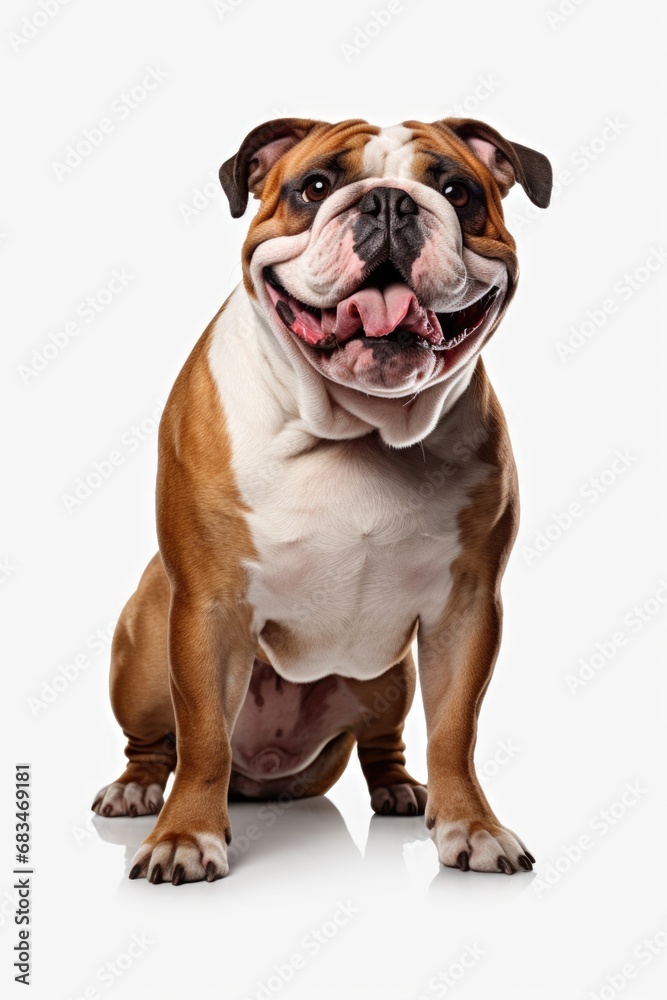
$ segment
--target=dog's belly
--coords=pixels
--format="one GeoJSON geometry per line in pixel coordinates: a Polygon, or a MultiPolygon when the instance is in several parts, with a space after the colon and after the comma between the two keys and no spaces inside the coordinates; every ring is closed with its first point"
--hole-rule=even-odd
{"type": "Polygon", "coordinates": [[[298,773],[314,761],[326,745],[359,716],[360,705],[345,683],[333,675],[308,684],[295,684],[284,680],[269,665],[255,660],[247,696],[236,721],[232,737],[233,767],[236,773],[259,782],[298,773]]]}

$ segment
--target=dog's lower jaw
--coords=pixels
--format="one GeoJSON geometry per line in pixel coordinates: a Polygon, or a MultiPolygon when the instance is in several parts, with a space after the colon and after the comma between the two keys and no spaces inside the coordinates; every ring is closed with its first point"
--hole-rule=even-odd
{"type": "MultiPolygon", "coordinates": [[[[422,441],[454,406],[469,385],[479,358],[474,356],[453,375],[417,391],[413,388],[399,392],[377,387],[370,393],[327,378],[313,366],[304,349],[279,321],[269,313],[265,300],[250,297],[243,286],[238,286],[228,301],[224,317],[242,332],[242,339],[265,383],[294,386],[298,404],[298,418],[303,429],[317,439],[331,440],[354,439],[376,431],[385,444],[397,448],[405,448],[422,441]]],[[[229,366],[222,341],[213,344],[214,365],[229,366]]]]}
{"type": "MultiPolygon", "coordinates": [[[[295,300],[278,284],[266,278],[269,267],[256,274],[255,292],[265,321],[287,351],[289,341],[306,363],[327,381],[353,389],[363,394],[385,398],[406,398],[447,380],[454,380],[463,368],[472,368],[480,347],[495,326],[505,304],[505,290],[494,286],[469,308],[450,316],[460,316],[462,328],[458,333],[449,331],[443,314],[438,315],[421,307],[418,315],[412,315],[418,308],[410,306],[408,328],[390,329],[393,322],[383,315],[377,330],[370,336],[362,329],[354,329],[361,320],[345,318],[339,322],[351,329],[346,333],[326,334],[321,330],[322,321],[302,308],[297,317],[288,302],[297,309],[295,300]],[[441,319],[446,333],[440,327],[441,319]]],[[[385,292],[403,288],[402,298],[415,300],[406,286],[392,285],[385,292]]]]}

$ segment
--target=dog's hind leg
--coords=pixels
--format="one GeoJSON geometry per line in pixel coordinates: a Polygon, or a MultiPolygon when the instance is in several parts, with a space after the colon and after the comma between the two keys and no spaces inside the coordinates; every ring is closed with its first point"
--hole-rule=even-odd
{"type": "Polygon", "coordinates": [[[169,584],[160,557],[156,555],[145,570],[135,594],[130,598],[119,619],[112,644],[110,686],[113,711],[128,741],[125,752],[128,762],[126,769],[116,780],[98,792],[91,807],[101,816],[136,816],[158,813],[163,805],[163,794],[169,775],[176,763],[175,724],[168,679],[167,652],[167,623],[169,603],[169,584]]]}
{"type": "Polygon", "coordinates": [[[379,678],[369,682],[347,680],[348,685],[362,704],[360,720],[356,725],[354,731],[358,744],[358,755],[371,797],[371,805],[375,813],[397,815],[415,815],[424,813],[427,796],[426,788],[409,774],[405,766],[403,734],[404,721],[414,696],[416,671],[409,651],[404,658],[379,678]]]}

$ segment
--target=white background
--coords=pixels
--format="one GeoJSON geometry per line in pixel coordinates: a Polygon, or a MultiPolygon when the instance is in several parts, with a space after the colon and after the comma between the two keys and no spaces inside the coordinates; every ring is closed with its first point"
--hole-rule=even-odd
{"type": "MultiPolygon", "coordinates": [[[[647,961],[643,940],[666,944],[662,639],[667,555],[660,531],[665,329],[659,311],[666,269],[640,270],[667,234],[661,217],[664,53],[649,0],[565,0],[559,21],[553,3],[406,1],[366,45],[358,31],[384,3],[237,0],[234,4],[72,0],[24,43],[11,40],[40,9],[37,3],[5,0],[0,17],[4,143],[1,221],[3,467],[0,604],[4,624],[0,854],[0,982],[24,996],[12,980],[13,764],[28,759],[33,768],[33,997],[162,997],[411,998],[659,997],[667,978],[667,948],[647,961]],[[248,219],[233,221],[212,177],[253,126],[272,117],[365,118],[385,126],[409,118],[436,119],[461,107],[511,138],[545,152],[565,178],[546,213],[532,208],[519,188],[506,199],[506,215],[518,242],[523,277],[513,306],[484,357],[509,421],[522,487],[522,529],[505,580],[506,625],[503,649],[481,718],[478,758],[485,787],[499,818],[523,837],[539,860],[534,873],[505,877],[441,870],[421,820],[373,819],[356,760],[327,799],[285,809],[222,882],[174,888],[126,880],[124,864],[151,824],[109,820],[94,829],[89,808],[94,793],[121,769],[123,741],[108,704],[108,631],[156,546],[153,501],[157,441],[152,418],[199,335],[239,277],[239,253],[248,219]],[[61,180],[52,165],[106,116],[114,130],[61,180]],[[102,484],[69,513],[62,498],[115,450],[124,460],[102,484]],[[90,324],[77,313],[80,302],[104,290],[115,268],[133,278],[90,324]],[[627,641],[573,692],[566,680],[619,630],[627,641]],[[564,360],[556,349],[610,298],[615,311],[564,360]],[[149,66],[167,77],[123,118],[113,103],[141,82],[149,66]],[[78,319],[79,333],[40,370],[25,374],[53,335],[78,319]],[[334,918],[340,901],[358,910],[317,952],[308,934],[334,918]],[[574,502],[582,513],[531,556],[537,538],[574,502]],[[603,494],[590,482],[611,467],[617,448],[632,456],[603,494]],[[296,953],[305,962],[285,986],[269,978],[296,953]],[[123,957],[134,933],[152,942],[129,966],[123,957]],[[54,682],[77,655],[82,666],[73,680],[54,682]],[[460,955],[468,948],[479,956],[461,977],[460,955]],[[650,608],[640,628],[629,624],[637,605],[650,608]],[[98,971],[118,959],[120,976],[98,971]],[[627,782],[639,789],[619,806],[627,782]],[[496,761],[501,741],[513,749],[496,761]]],[[[425,724],[417,701],[406,726],[410,768],[424,778],[425,724]]],[[[257,814],[250,805],[232,810],[236,839],[257,814]]]]}

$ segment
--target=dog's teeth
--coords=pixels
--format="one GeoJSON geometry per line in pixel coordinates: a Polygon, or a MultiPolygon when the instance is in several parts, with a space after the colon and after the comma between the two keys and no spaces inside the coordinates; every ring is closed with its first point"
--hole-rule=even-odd
{"type": "Polygon", "coordinates": [[[282,300],[278,300],[276,304],[276,311],[285,325],[289,328],[291,327],[295,320],[295,316],[287,303],[282,300]]]}

